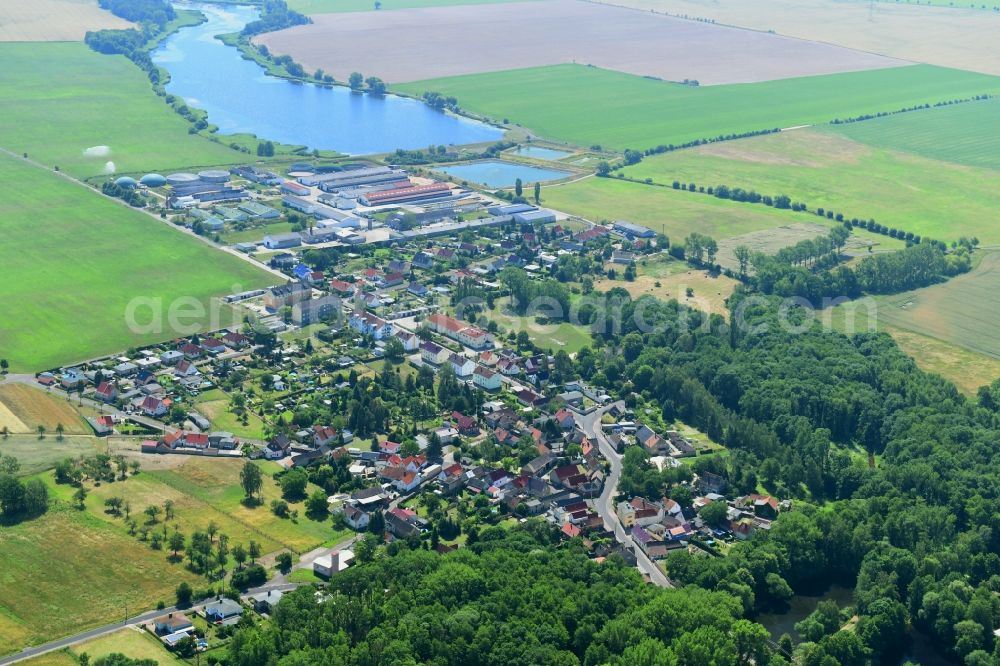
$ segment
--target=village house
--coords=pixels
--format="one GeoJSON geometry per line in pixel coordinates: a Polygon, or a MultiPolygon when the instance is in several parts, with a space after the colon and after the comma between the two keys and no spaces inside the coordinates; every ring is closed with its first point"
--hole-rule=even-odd
{"type": "Polygon", "coordinates": [[[456,376],[460,378],[467,378],[471,376],[476,366],[472,360],[457,353],[452,353],[449,357],[449,362],[456,376]]]}
{"type": "Polygon", "coordinates": [[[486,391],[495,391],[500,389],[502,385],[502,378],[500,374],[488,368],[478,364],[473,372],[473,383],[478,387],[486,391]]]}
{"type": "Polygon", "coordinates": [[[431,341],[423,341],[420,346],[421,357],[424,362],[436,365],[440,365],[447,361],[451,354],[450,351],[431,341]]]}

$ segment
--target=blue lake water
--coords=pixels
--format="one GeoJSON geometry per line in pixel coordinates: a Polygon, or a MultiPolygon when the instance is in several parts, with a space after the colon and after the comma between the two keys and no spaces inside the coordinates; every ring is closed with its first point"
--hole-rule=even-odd
{"type": "Polygon", "coordinates": [[[182,29],[167,39],[152,55],[153,61],[171,73],[167,91],[186,100],[189,105],[207,111],[209,122],[218,126],[220,134],[251,133],[264,139],[357,155],[390,152],[398,148],[413,149],[436,145],[456,145],[499,140],[503,131],[489,125],[439,112],[416,100],[390,95],[379,97],[356,93],[343,86],[327,87],[290,81],[267,75],[261,66],[244,58],[236,48],[225,45],[214,36],[239,31],[245,24],[258,16],[258,10],[250,6],[185,3],[175,6],[200,10],[209,18],[205,24],[182,29]]]}
{"type": "Polygon", "coordinates": [[[572,154],[571,152],[558,150],[535,146],[519,146],[511,152],[520,156],[529,158],[553,161],[561,159],[572,154]]]}
{"type": "Polygon", "coordinates": [[[572,172],[561,170],[544,168],[498,160],[488,160],[466,164],[439,168],[438,170],[458,179],[495,188],[509,187],[515,184],[516,179],[520,178],[524,184],[556,180],[572,175],[572,172]]]}

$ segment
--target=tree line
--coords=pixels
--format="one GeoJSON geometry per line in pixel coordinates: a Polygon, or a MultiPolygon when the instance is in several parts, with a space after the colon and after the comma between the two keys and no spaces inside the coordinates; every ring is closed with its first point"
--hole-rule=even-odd
{"type": "Polygon", "coordinates": [[[285,0],[263,0],[260,18],[245,25],[241,31],[242,37],[249,37],[267,32],[275,31],[312,22],[308,17],[296,11],[289,9],[285,0]]]}
{"type": "Polygon", "coordinates": [[[828,122],[833,125],[844,124],[848,124],[915,111],[946,106],[990,99],[992,95],[984,93],[970,97],[951,100],[939,101],[933,104],[927,103],[910,106],[887,112],[879,112],[872,114],[866,114],[840,119],[834,119],[828,122]]]}

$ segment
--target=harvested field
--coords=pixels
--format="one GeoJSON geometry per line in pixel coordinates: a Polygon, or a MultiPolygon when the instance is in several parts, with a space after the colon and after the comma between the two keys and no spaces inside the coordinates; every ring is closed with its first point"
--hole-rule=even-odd
{"type": "Polygon", "coordinates": [[[87,31],[94,31],[102,29],[122,29],[131,27],[130,23],[98,7],[96,0],[45,0],[0,2],[0,42],[82,41],[87,31]]]}
{"type": "Polygon", "coordinates": [[[900,66],[903,61],[819,43],[689,21],[661,15],[576,0],[547,0],[540,2],[526,2],[317,15],[312,24],[264,35],[254,40],[267,46],[273,53],[288,54],[310,71],[320,68],[343,81],[353,70],[375,75],[393,84],[425,79],[551,65],[575,63],[673,81],[696,80],[705,85],[750,82],[900,66]]]}
{"type": "Polygon", "coordinates": [[[1000,13],[979,9],[907,5],[888,2],[871,3],[859,0],[770,0],[766,2],[750,0],[615,0],[613,4],[713,21],[724,24],[828,43],[902,59],[1000,75],[1000,51],[996,47],[996,35],[1000,33],[1000,13]]]}
{"type": "Polygon", "coordinates": [[[54,437],[57,426],[62,423],[65,434],[74,434],[87,435],[91,432],[89,427],[72,405],[65,400],[48,394],[44,391],[21,384],[0,384],[0,427],[7,425],[11,433],[34,433],[39,425],[45,427],[46,431],[54,437]],[[5,414],[20,422],[21,428],[16,428],[4,422],[5,414]]]}

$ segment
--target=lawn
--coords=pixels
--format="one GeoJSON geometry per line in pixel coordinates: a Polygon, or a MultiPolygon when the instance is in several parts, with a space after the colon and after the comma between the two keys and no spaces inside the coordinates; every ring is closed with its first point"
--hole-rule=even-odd
{"type": "MultiPolygon", "coordinates": [[[[811,210],[820,207],[863,219],[875,218],[879,223],[929,237],[950,241],[962,235],[979,237],[984,243],[1000,243],[1000,230],[994,222],[995,212],[1000,206],[1000,192],[995,185],[1000,174],[992,169],[965,166],[861,143],[832,132],[809,129],[722,143],[650,157],[624,171],[628,177],[670,185],[676,180],[706,186],[728,185],[771,195],[785,194],[808,205],[811,210]]],[[[870,122],[862,122],[851,126],[862,127],[870,122]]],[[[1000,113],[1000,104],[992,107],[1000,113]]],[[[922,111],[907,115],[919,116],[922,111]]],[[[987,103],[962,105],[968,107],[987,103]]]]}
{"type": "MultiPolygon", "coordinates": [[[[146,215],[114,203],[63,178],[0,153],[0,179],[6,187],[0,202],[0,260],[4,278],[0,283],[0,348],[15,372],[42,370],[132,347],[174,338],[183,332],[175,324],[209,323],[211,297],[272,284],[273,278],[250,263],[227,255],[146,215]],[[141,298],[145,304],[134,311],[141,328],[132,332],[125,319],[130,304],[141,298]],[[195,307],[203,307],[206,314],[189,316],[195,307]],[[158,310],[162,318],[157,325],[150,310],[158,310]]],[[[216,326],[226,324],[229,318],[223,316],[216,326]]]]}
{"type": "Polygon", "coordinates": [[[714,197],[609,178],[595,177],[560,186],[544,187],[542,195],[544,205],[597,222],[603,221],[626,220],[665,233],[672,242],[680,242],[691,232],[696,231],[720,239],[745,233],[784,226],[804,219],[800,214],[778,210],[761,205],[750,205],[721,200],[714,197]]]}
{"type": "Polygon", "coordinates": [[[291,232],[293,225],[288,222],[275,222],[270,224],[250,228],[239,231],[229,231],[220,235],[220,238],[223,243],[230,245],[245,242],[260,242],[266,235],[291,232]]]}
{"type": "Polygon", "coordinates": [[[0,530],[0,644],[0,655],[14,652],[27,645],[37,644],[122,619],[126,612],[134,614],[153,607],[157,600],[172,601],[177,583],[186,580],[196,585],[198,580],[181,566],[170,564],[164,556],[89,513],[67,508],[54,508],[42,517],[0,530]]]}
{"type": "Polygon", "coordinates": [[[1000,168],[1000,99],[954,105],[879,118],[864,122],[826,127],[824,131],[840,135],[875,147],[903,151],[933,159],[976,167],[1000,168]]]}
{"type": "Polygon", "coordinates": [[[65,434],[88,435],[92,433],[91,428],[67,399],[52,395],[41,389],[21,384],[8,383],[0,385],[0,426],[7,425],[10,433],[34,433],[40,425],[51,435],[50,439],[55,439],[57,427],[62,424],[65,434]],[[4,414],[12,417],[21,427],[15,427],[5,422],[4,414]]]}
{"type": "Polygon", "coordinates": [[[531,341],[539,347],[553,353],[559,350],[563,350],[570,354],[574,354],[591,343],[591,336],[586,327],[565,322],[552,324],[546,324],[538,323],[534,317],[514,315],[506,311],[502,304],[507,302],[503,299],[499,299],[496,308],[488,313],[488,317],[499,325],[503,331],[516,333],[526,331],[531,341]]]}
{"type": "Polygon", "coordinates": [[[210,421],[214,430],[220,430],[230,432],[240,437],[260,440],[264,439],[264,424],[258,416],[251,411],[247,411],[247,422],[245,426],[230,409],[230,397],[220,389],[214,389],[200,394],[195,401],[195,408],[210,421]]]}
{"type": "MultiPolygon", "coordinates": [[[[375,10],[375,0],[288,0],[289,8],[302,13],[310,14],[369,11],[375,10]]],[[[428,7],[439,7],[459,5],[491,4],[499,2],[515,2],[520,0],[380,0],[378,9],[383,10],[404,9],[428,7]]]]}
{"type": "Polygon", "coordinates": [[[87,653],[91,661],[115,653],[122,654],[132,659],[150,659],[156,662],[161,666],[182,665],[187,663],[167,650],[161,642],[146,631],[136,628],[124,628],[113,633],[73,646],[70,651],[77,656],[87,653]]]}
{"type": "Polygon", "coordinates": [[[105,449],[105,443],[96,437],[86,436],[66,436],[60,442],[55,435],[50,434],[40,441],[37,435],[12,435],[6,438],[0,438],[0,455],[9,455],[17,458],[21,466],[19,474],[27,476],[35,474],[52,468],[60,461],[66,458],[75,458],[91,456],[105,449]]]}
{"type": "Polygon", "coordinates": [[[28,152],[31,157],[49,165],[57,165],[75,175],[85,177],[101,175],[110,161],[117,172],[141,173],[149,171],[192,170],[206,166],[237,163],[246,160],[244,155],[205,137],[188,134],[189,123],[171,109],[155,95],[145,74],[125,57],[98,54],[82,43],[64,42],[60,43],[0,43],[0,91],[4,112],[0,121],[0,146],[17,153],[28,152]],[[110,153],[86,156],[84,150],[100,146],[108,146],[110,153]]]}
{"type": "Polygon", "coordinates": [[[833,119],[902,108],[920,103],[973,96],[981,93],[1000,92],[1000,77],[924,65],[771,81],[762,83],[693,87],[577,65],[560,65],[429,80],[394,86],[398,91],[418,95],[431,90],[455,96],[464,108],[494,119],[507,119],[545,137],[585,146],[599,145],[620,150],[627,148],[644,149],[663,144],[674,144],[726,134],[828,122],[833,119]]]}

